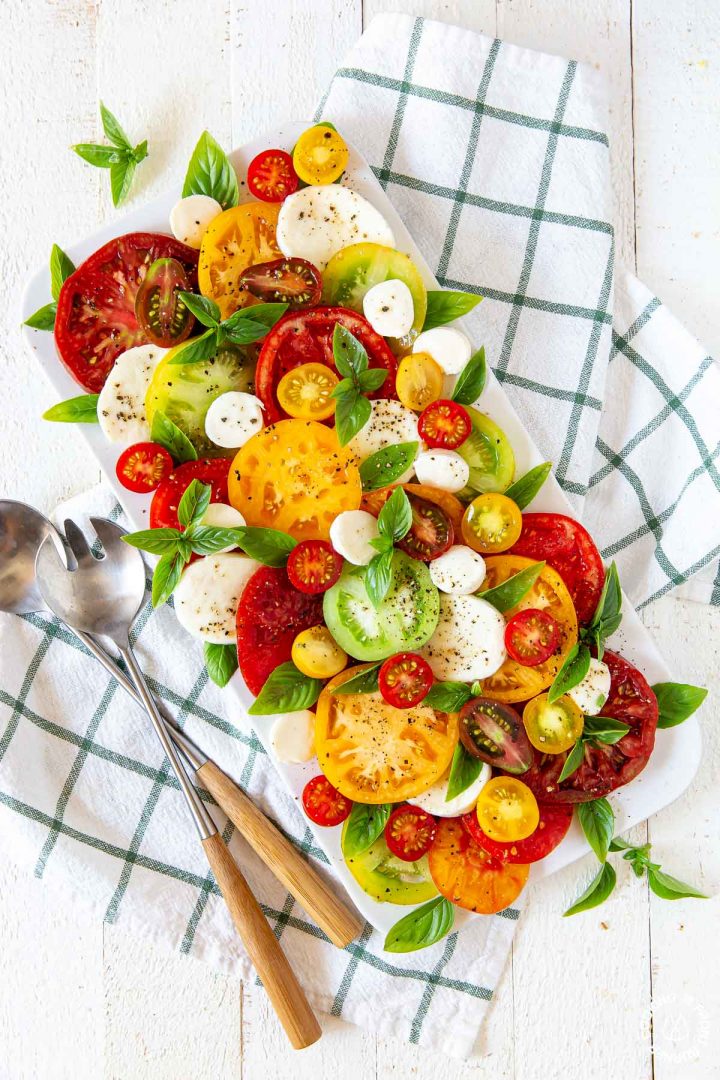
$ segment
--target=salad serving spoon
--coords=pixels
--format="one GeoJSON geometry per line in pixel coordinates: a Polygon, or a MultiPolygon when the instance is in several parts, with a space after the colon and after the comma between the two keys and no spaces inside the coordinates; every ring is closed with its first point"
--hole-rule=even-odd
{"type": "MultiPolygon", "coordinates": [[[[179,729],[172,719],[163,710],[162,719],[171,737],[195,772],[197,781],[209,792],[262,860],[336,946],[342,949],[358,936],[362,929],[362,920],[331,888],[282,833],[220,767],[205,755],[195,743],[179,729]]],[[[68,565],[75,565],[76,555],[52,523],[30,504],[12,500],[0,500],[0,611],[23,615],[47,610],[37,585],[35,567],[38,550],[44,541],[50,538],[68,565]]],[[[143,708],[143,703],[132,682],[94,638],[75,627],[72,631],[123,689],[143,708]]],[[[119,537],[123,530],[114,525],[119,537]]]]}

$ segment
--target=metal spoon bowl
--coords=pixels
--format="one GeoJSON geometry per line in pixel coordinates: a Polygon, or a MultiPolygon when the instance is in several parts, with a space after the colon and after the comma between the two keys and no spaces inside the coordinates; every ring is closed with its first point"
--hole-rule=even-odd
{"type": "Polygon", "coordinates": [[[50,538],[58,554],[68,567],[73,561],[63,544],[62,538],[52,523],[36,509],[22,502],[11,500],[0,500],[0,611],[21,615],[46,610],[46,605],[41,596],[37,585],[35,567],[37,552],[46,539],[50,538]]]}

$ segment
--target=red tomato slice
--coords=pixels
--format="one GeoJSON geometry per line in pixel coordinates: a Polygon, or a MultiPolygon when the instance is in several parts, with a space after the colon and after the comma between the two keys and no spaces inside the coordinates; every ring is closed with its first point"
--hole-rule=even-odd
{"type": "Polygon", "coordinates": [[[61,360],[75,380],[89,392],[99,392],[118,355],[129,348],[151,342],[138,323],[135,310],[136,297],[150,266],[160,258],[178,259],[188,277],[189,289],[196,292],[198,253],[169,236],[147,233],[130,233],[110,241],[91,256],[65,281],[59,295],[55,325],[55,342],[61,360]]]}
{"type": "Polygon", "coordinates": [[[392,854],[404,861],[414,862],[427,853],[434,839],[437,829],[437,824],[434,818],[422,808],[410,805],[402,805],[392,812],[385,826],[385,841],[392,854]]]}
{"type": "Polygon", "coordinates": [[[326,592],[339,579],[343,565],[343,559],[333,549],[329,542],[321,540],[306,540],[297,544],[290,554],[287,565],[288,576],[293,586],[301,592],[308,594],[316,594],[326,592]]]}
{"type": "Polygon", "coordinates": [[[313,778],[306,784],[302,794],[302,801],[305,812],[312,822],[320,826],[327,827],[339,825],[349,816],[352,808],[352,801],[343,795],[321,774],[313,778]]]}
{"type": "Polygon", "coordinates": [[[297,190],[299,181],[294,169],[292,157],[286,152],[280,149],[269,149],[259,153],[249,164],[247,178],[248,188],[254,197],[266,202],[281,202],[289,195],[297,190]]]}
{"type": "Polygon", "coordinates": [[[229,503],[227,481],[231,463],[230,459],[222,458],[216,459],[202,459],[181,464],[162,481],[153,498],[150,510],[150,528],[180,528],[176,510],[183,494],[193,479],[197,479],[203,483],[211,485],[211,502],[229,503]]]}
{"type": "Polygon", "coordinates": [[[654,746],[658,715],[657,699],[644,677],[635,667],[618,655],[606,651],[603,658],[610,668],[612,680],[609,698],[602,709],[602,715],[620,720],[630,726],[630,731],[614,745],[585,743],[583,761],[577,770],[560,784],[559,777],[568,753],[545,755],[535,749],[533,765],[521,778],[539,799],[547,803],[575,803],[597,799],[630,782],[646,765],[654,746]]]}
{"type": "Polygon", "coordinates": [[[126,489],[138,493],[147,493],[156,489],[159,485],[173,471],[173,463],[171,455],[164,447],[152,442],[133,444],[122,452],[116,464],[116,474],[120,482],[126,489]]]}
{"type": "Polygon", "coordinates": [[[309,261],[299,258],[275,260],[250,266],[240,274],[239,286],[263,302],[273,302],[286,303],[293,309],[316,306],[319,302],[322,290],[322,281],[318,270],[309,261]]]}
{"type": "Polygon", "coordinates": [[[467,439],[472,429],[472,422],[469,414],[463,406],[453,401],[441,399],[430,404],[420,415],[418,422],[418,433],[429,447],[455,450],[467,439]]]}
{"type": "Polygon", "coordinates": [[[263,566],[257,570],[247,582],[239,603],[237,617],[237,636],[239,667],[248,689],[257,696],[269,676],[276,667],[290,660],[293,642],[298,633],[323,622],[322,597],[303,594],[293,587],[285,569],[263,566]]]}
{"type": "Polygon", "coordinates": [[[549,513],[523,514],[523,524],[521,536],[509,553],[547,562],[561,576],[570,593],[576,609],[578,620],[581,624],[590,622],[598,603],[605,579],[605,572],[601,556],[587,530],[575,520],[564,515],[549,513]]]}
{"type": "Polygon", "coordinates": [[[534,608],[520,610],[508,621],[505,631],[505,646],[510,657],[518,663],[527,666],[536,666],[548,660],[554,653],[560,638],[560,631],[557,621],[547,612],[534,608]]]}
{"type": "Polygon", "coordinates": [[[569,805],[552,805],[539,803],[540,819],[536,830],[528,837],[522,840],[509,842],[499,842],[491,840],[480,827],[475,809],[461,817],[461,822],[474,842],[484,849],[488,854],[497,858],[503,863],[527,864],[539,861],[545,857],[560,844],[569,829],[573,815],[573,807],[569,805]]]}
{"type": "Polygon", "coordinates": [[[386,341],[376,333],[364,318],[351,310],[340,307],[319,306],[312,310],[287,313],[265,338],[258,360],[255,376],[256,393],[263,403],[267,425],[289,417],[279,405],[276,392],[280,379],[289,371],[305,363],[322,363],[336,371],[333,356],[332,342],[334,327],[339,323],[351,332],[365,348],[368,354],[370,367],[384,368],[390,373],[382,387],[370,397],[395,397],[396,360],[386,341]]]}
{"type": "Polygon", "coordinates": [[[425,698],[433,683],[434,679],[431,667],[423,657],[411,652],[402,652],[391,657],[382,664],[378,674],[378,686],[384,700],[393,707],[400,709],[407,709],[416,706],[425,698]]]}

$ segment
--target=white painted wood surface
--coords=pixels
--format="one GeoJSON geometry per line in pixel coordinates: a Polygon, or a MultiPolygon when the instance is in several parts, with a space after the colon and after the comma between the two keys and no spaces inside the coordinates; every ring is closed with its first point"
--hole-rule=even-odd
{"type": "MultiPolygon", "coordinates": [[[[0,374],[4,395],[0,491],[46,508],[98,479],[75,434],[38,421],[51,395],[37,380],[17,334],[17,299],[27,273],[46,258],[52,241],[67,244],[113,214],[105,175],[84,166],[65,148],[98,133],[97,97],[118,113],[131,136],[149,137],[152,153],[139,172],[134,198],[143,201],[182,171],[198,131],[207,126],[227,146],[283,119],[308,116],[334,70],[369,18],[384,10],[403,10],[463,24],[508,40],[593,63],[607,76],[611,99],[612,170],[616,193],[619,253],[718,355],[720,330],[717,314],[720,217],[717,182],[720,159],[720,8],[702,0],[323,0],[48,0],[4,0],[1,50],[3,132],[0,148],[0,320],[0,374]]],[[[718,1075],[720,994],[717,983],[718,901],[660,903],[632,875],[621,870],[618,891],[604,908],[566,921],[559,917],[593,866],[589,860],[534,888],[483,1040],[489,1056],[464,1066],[326,1019],[324,1040],[299,1056],[287,1051],[260,989],[214,973],[192,960],[157,953],[114,928],[88,924],[82,912],[63,908],[45,887],[9,866],[0,867],[0,1079],[5,1080],[145,1080],[308,1078],[470,1077],[515,1080],[621,1077],[625,1080],[708,1080],[718,1075]]],[[[717,794],[720,738],[709,707],[705,712],[706,751],[700,773],[685,797],[637,830],[671,871],[715,893],[720,886],[720,812],[717,794]]],[[[682,679],[711,686],[719,673],[720,612],[667,598],[647,609],[645,620],[682,679]]]]}

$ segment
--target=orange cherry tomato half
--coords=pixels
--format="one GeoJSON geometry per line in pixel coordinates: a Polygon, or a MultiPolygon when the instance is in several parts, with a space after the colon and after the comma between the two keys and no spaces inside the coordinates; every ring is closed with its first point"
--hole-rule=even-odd
{"type": "Polygon", "coordinates": [[[392,656],[383,663],[378,674],[378,686],[384,700],[396,709],[411,708],[419,704],[426,696],[434,681],[431,667],[423,657],[411,652],[403,652],[392,656]]]}
{"type": "Polygon", "coordinates": [[[553,654],[559,643],[560,637],[560,629],[557,622],[549,613],[537,608],[529,608],[518,612],[512,616],[507,624],[505,632],[505,645],[509,656],[519,664],[534,667],[547,661],[553,654]]]}
{"type": "Polygon", "coordinates": [[[343,566],[343,559],[332,547],[330,543],[323,540],[312,539],[298,543],[290,553],[287,564],[287,571],[291,584],[301,592],[308,594],[324,593],[339,579],[343,566]]]}
{"type": "Polygon", "coordinates": [[[281,202],[289,195],[297,190],[299,181],[294,169],[292,157],[285,151],[278,149],[268,149],[258,154],[249,164],[247,178],[248,188],[254,197],[266,202],[281,202]]]}
{"type": "Polygon", "coordinates": [[[505,864],[474,842],[458,818],[445,818],[438,822],[435,839],[428,853],[428,859],[431,876],[440,893],[456,905],[479,914],[493,914],[509,906],[521,892],[529,877],[529,866],[521,864],[505,864]]]}
{"type": "Polygon", "coordinates": [[[121,484],[128,490],[138,493],[147,493],[155,490],[173,471],[173,461],[171,455],[164,447],[152,442],[136,443],[125,449],[121,454],[116,465],[116,474],[121,484]]]}
{"type": "Polygon", "coordinates": [[[403,861],[413,862],[425,855],[432,843],[437,830],[436,820],[424,809],[410,805],[403,805],[392,812],[385,826],[385,841],[391,853],[403,861]]]}
{"type": "Polygon", "coordinates": [[[536,797],[527,785],[515,777],[507,776],[497,776],[490,779],[480,792],[476,806],[477,819],[481,829],[491,839],[501,842],[525,839],[535,831],[539,822],[539,810],[536,797]]]}
{"type": "Polygon", "coordinates": [[[303,806],[306,814],[313,823],[325,827],[340,825],[349,815],[352,808],[352,802],[338,791],[322,774],[313,778],[305,785],[302,795],[303,806]]]}
{"type": "Polygon", "coordinates": [[[522,516],[520,510],[512,500],[503,494],[495,493],[485,493],[475,498],[466,509],[461,528],[463,538],[466,544],[479,553],[484,554],[493,554],[505,551],[514,545],[522,530],[522,516]]]}
{"type": "Polygon", "coordinates": [[[441,399],[433,402],[424,409],[418,420],[418,434],[429,447],[455,450],[468,438],[472,429],[472,421],[467,411],[462,405],[449,400],[441,399]]]}
{"type": "Polygon", "coordinates": [[[407,354],[400,362],[396,378],[396,393],[401,403],[410,410],[420,412],[440,398],[443,389],[444,377],[443,371],[434,359],[427,352],[407,354]]]}
{"type": "Polygon", "coordinates": [[[340,381],[334,372],[323,363],[307,363],[288,371],[281,379],[277,388],[277,398],[282,409],[291,417],[297,419],[322,421],[333,415],[336,407],[336,402],[331,394],[340,381]]]}

